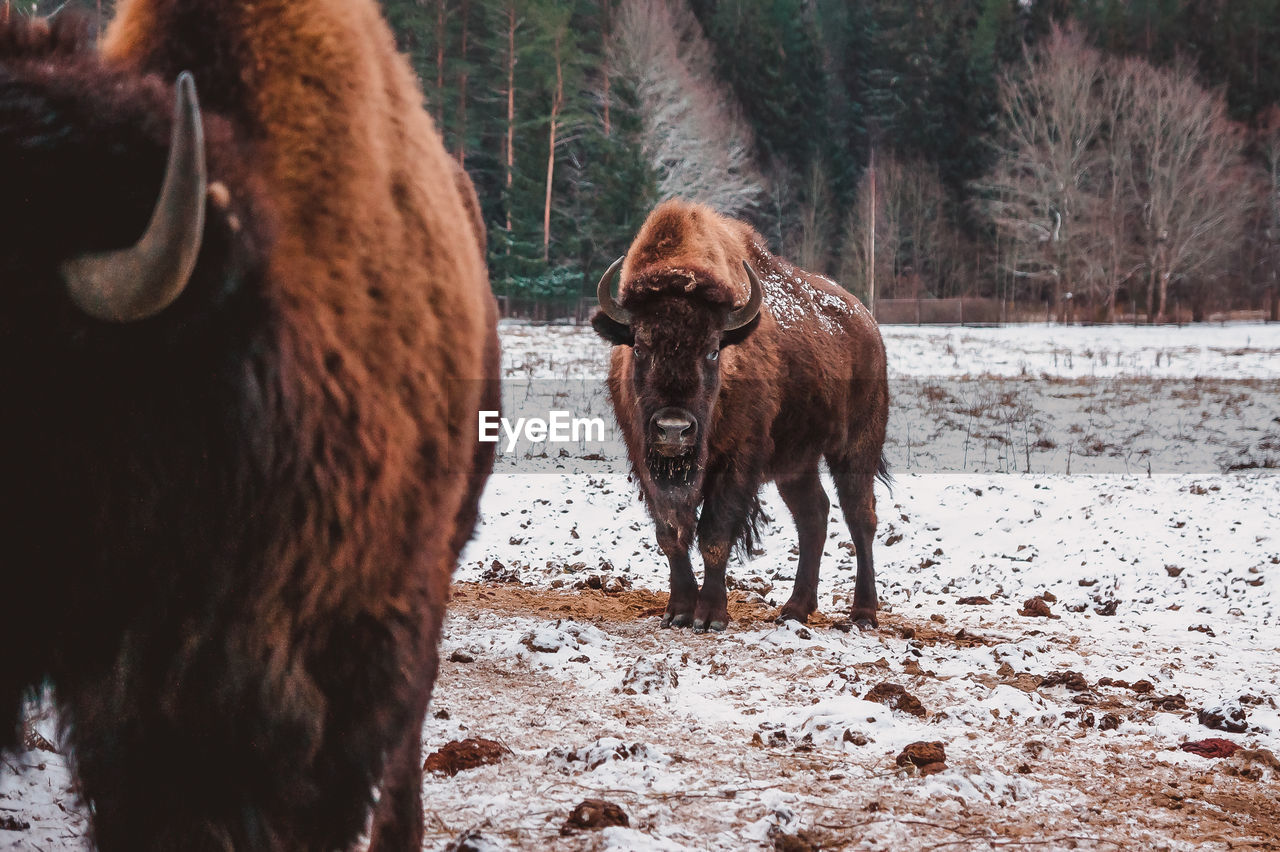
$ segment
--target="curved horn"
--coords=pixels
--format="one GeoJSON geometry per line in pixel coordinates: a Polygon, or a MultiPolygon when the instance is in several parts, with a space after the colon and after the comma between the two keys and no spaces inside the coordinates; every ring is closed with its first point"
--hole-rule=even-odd
{"type": "Polygon", "coordinates": [[[630,325],[632,318],[631,313],[618,305],[612,294],[612,283],[625,259],[625,255],[616,260],[606,271],[599,282],[597,290],[598,300],[601,308],[609,318],[623,325],[630,325]]]}
{"type": "Polygon", "coordinates": [[[61,268],[71,300],[84,312],[97,319],[113,322],[130,322],[153,316],[172,304],[184,290],[194,269],[203,234],[207,180],[202,122],[192,75],[185,71],[177,78],[173,126],[166,170],[161,190],[146,231],[135,245],[121,250],[81,255],[64,262],[61,268]]]}
{"type": "Polygon", "coordinates": [[[731,331],[746,325],[755,319],[760,310],[763,299],[763,288],[756,274],[750,265],[744,260],[743,265],[747,273],[750,284],[750,295],[748,303],[743,307],[730,313],[726,321],[725,331],[731,331]]]}

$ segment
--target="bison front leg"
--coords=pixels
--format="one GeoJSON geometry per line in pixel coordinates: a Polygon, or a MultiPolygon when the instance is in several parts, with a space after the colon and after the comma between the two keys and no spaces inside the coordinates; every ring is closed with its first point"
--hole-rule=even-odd
{"type": "Polygon", "coordinates": [[[698,587],[689,556],[692,533],[691,526],[659,520],[657,524],[658,545],[670,562],[670,594],[668,604],[661,622],[662,627],[688,627],[693,620],[698,594],[698,587]]]}
{"type": "Polygon", "coordinates": [[[384,770],[381,797],[374,811],[368,852],[405,852],[422,849],[424,825],[421,793],[423,781],[423,770],[421,750],[422,732],[430,695],[430,685],[434,683],[438,667],[438,656],[433,652],[427,667],[421,674],[421,685],[414,690],[414,702],[409,714],[410,724],[402,729],[400,742],[389,752],[384,770]]]}
{"type": "Polygon", "coordinates": [[[730,549],[730,543],[727,537],[709,541],[700,541],[700,549],[704,564],[704,579],[695,610],[693,625],[695,631],[702,632],[709,630],[717,632],[725,631],[729,619],[727,609],[726,568],[730,549]]]}
{"type": "Polygon", "coordinates": [[[734,499],[736,495],[714,492],[706,498],[698,525],[699,546],[704,565],[704,577],[692,625],[696,631],[724,631],[729,621],[727,606],[726,569],[732,545],[747,520],[748,509],[743,499],[734,499]]]}
{"type": "Polygon", "coordinates": [[[777,621],[796,620],[803,623],[816,611],[820,563],[826,538],[830,502],[822,487],[817,466],[797,476],[778,480],[777,484],[781,497],[793,516],[798,534],[799,561],[792,595],[779,612],[777,621]]]}

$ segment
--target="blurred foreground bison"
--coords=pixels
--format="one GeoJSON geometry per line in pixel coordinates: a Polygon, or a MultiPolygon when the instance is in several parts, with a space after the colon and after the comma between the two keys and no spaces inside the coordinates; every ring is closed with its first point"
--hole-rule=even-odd
{"type": "Polygon", "coordinates": [[[858,300],[826,278],[802,271],[771,255],[753,229],[702,206],[672,200],[651,213],[627,253],[606,272],[597,288],[601,309],[592,322],[598,333],[614,345],[608,386],[615,412],[671,571],[671,593],[662,625],[721,631],[728,624],[725,566],[734,544],[750,551],[756,535],[759,486],[772,479],[795,520],[799,538],[799,560],[794,589],[778,618],[804,621],[816,610],[819,566],[824,548],[830,504],[819,478],[819,459],[826,458],[858,556],[852,618],[863,626],[875,625],[877,603],[871,547],[876,527],[874,478],[888,479],[882,452],[889,412],[885,351],[875,322],[858,300]],[[704,581],[700,591],[688,555],[695,535],[704,561],[704,581]],[[620,298],[612,296],[612,281],[621,269],[620,298]]]}
{"type": "Polygon", "coordinates": [[[76,19],[0,24],[0,384],[5,402],[0,470],[3,612],[0,618],[0,745],[13,747],[23,696],[44,681],[53,686],[97,844],[102,850],[345,849],[368,829],[378,850],[420,847],[420,730],[437,668],[436,649],[453,565],[472,529],[491,458],[475,437],[476,409],[491,408],[498,345],[470,185],[449,159],[421,103],[421,95],[372,0],[124,0],[100,47],[76,19]]]}

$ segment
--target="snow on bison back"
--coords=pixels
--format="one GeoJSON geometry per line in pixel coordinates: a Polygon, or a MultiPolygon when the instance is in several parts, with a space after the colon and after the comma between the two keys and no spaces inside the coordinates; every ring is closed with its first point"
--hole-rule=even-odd
{"type": "Polygon", "coordinates": [[[492,408],[498,344],[470,184],[449,159],[373,0],[125,0],[98,49],[85,22],[64,13],[53,23],[14,16],[0,27],[0,377],[6,412],[0,461],[0,533],[5,611],[0,620],[0,746],[15,747],[23,696],[44,682],[53,686],[99,849],[347,849],[364,830],[378,789],[372,829],[374,849],[420,848],[421,725],[437,669],[436,649],[453,565],[472,528],[491,458],[474,436],[477,409],[492,408]]]}

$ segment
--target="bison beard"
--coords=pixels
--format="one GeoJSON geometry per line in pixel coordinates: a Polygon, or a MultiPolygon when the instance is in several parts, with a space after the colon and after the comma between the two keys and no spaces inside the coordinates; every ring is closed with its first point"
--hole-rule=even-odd
{"type": "Polygon", "coordinates": [[[752,551],[760,510],[757,493],[764,482],[774,480],[797,525],[800,555],[793,595],[781,609],[778,618],[804,620],[816,610],[818,575],[830,505],[819,478],[819,460],[826,459],[856,549],[858,569],[851,617],[862,626],[874,626],[877,606],[872,548],[876,525],[874,480],[889,480],[882,454],[888,415],[888,389],[884,347],[875,323],[857,300],[825,278],[804,272],[769,254],[752,229],[701,206],[674,201],[659,206],[647,219],[625,257],[605,272],[599,287],[601,309],[592,322],[602,337],[615,345],[609,377],[611,401],[671,573],[671,594],[662,625],[722,630],[728,621],[725,573],[730,550],[752,551]],[[705,579],[699,589],[688,553],[696,539],[703,558],[705,579]],[[612,296],[612,280],[621,272],[620,297],[612,296]]]}
{"type": "Polygon", "coordinates": [[[422,841],[420,730],[437,669],[437,645],[453,566],[473,527],[493,448],[475,439],[476,410],[496,408],[497,338],[474,193],[421,109],[421,95],[372,0],[123,0],[99,52],[85,22],[65,12],[53,23],[14,16],[0,28],[0,387],[7,403],[0,463],[0,588],[0,747],[16,747],[22,700],[45,682],[53,687],[97,846],[104,850],[287,850],[349,848],[367,828],[375,850],[418,849],[422,841]]]}
{"type": "Polygon", "coordinates": [[[699,469],[695,458],[691,455],[669,457],[650,451],[646,455],[646,465],[650,476],[660,489],[690,488],[696,481],[699,469]]]}

